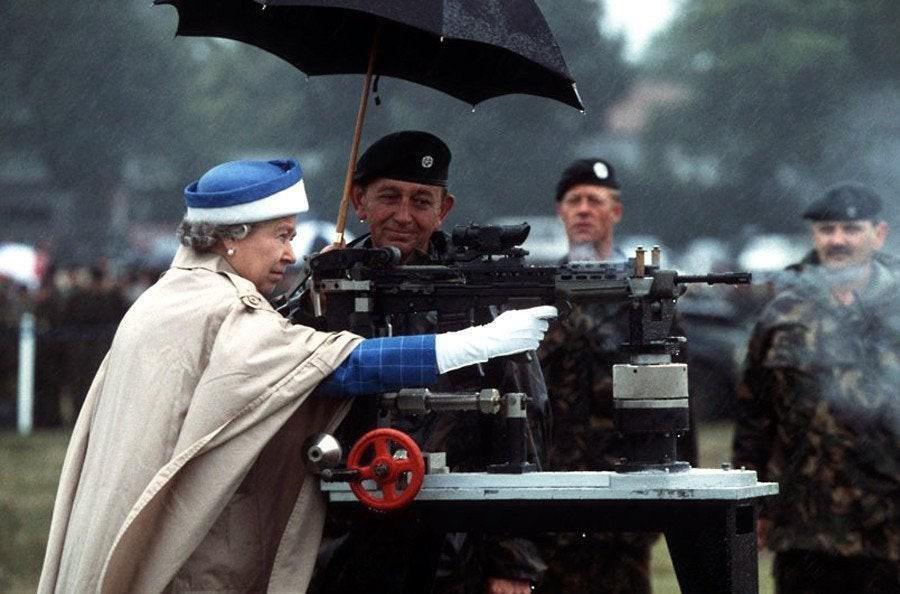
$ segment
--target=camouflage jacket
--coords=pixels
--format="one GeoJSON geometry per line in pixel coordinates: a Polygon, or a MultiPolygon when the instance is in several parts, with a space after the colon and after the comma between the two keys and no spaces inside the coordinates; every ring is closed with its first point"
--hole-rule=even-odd
{"type": "MultiPolygon", "coordinates": [[[[613,395],[612,368],[614,364],[627,362],[627,356],[619,353],[620,345],[628,339],[628,303],[616,304],[580,304],[552,323],[538,351],[550,397],[551,429],[545,437],[545,453],[548,470],[563,471],[592,470],[612,470],[621,457],[623,444],[613,425],[613,395]]],[[[696,442],[692,433],[679,442],[679,457],[696,465],[696,442]]],[[[681,334],[677,319],[672,334],[681,334]]]]}
{"type": "Polygon", "coordinates": [[[806,549],[844,556],[864,556],[900,560],[900,348],[900,267],[897,260],[881,255],[877,256],[868,288],[849,306],[838,305],[823,286],[824,270],[810,262],[793,268],[798,275],[793,287],[779,294],[766,308],[751,337],[742,385],[738,389],[738,413],[734,444],[734,464],[757,470],[761,480],[780,482],[780,495],[768,500],[762,513],[773,522],[768,545],[775,550],[806,549]]]}
{"type": "Polygon", "coordinates": [[[621,455],[621,441],[613,428],[612,364],[623,362],[617,353],[619,346],[627,337],[627,305],[608,305],[586,304],[574,307],[566,316],[554,321],[546,334],[538,352],[550,394],[552,428],[545,444],[547,469],[557,471],[598,470],[613,470],[621,455]]]}
{"type": "MultiPolygon", "coordinates": [[[[552,323],[538,351],[548,388],[550,403],[550,428],[544,442],[546,469],[553,471],[614,470],[623,453],[623,443],[613,424],[613,399],[612,366],[628,359],[617,352],[628,336],[628,304],[584,304],[574,306],[570,312],[552,323]]],[[[573,542],[569,535],[558,535],[550,545],[551,556],[550,579],[555,582],[561,574],[569,585],[575,580],[589,581],[592,577],[588,565],[574,571],[570,563],[586,553],[596,555],[598,550],[615,550],[614,563],[619,566],[630,565],[635,554],[640,558],[647,555],[657,535],[648,533],[596,533],[588,537],[589,542],[579,539],[573,542]]],[[[643,591],[628,582],[619,591],[643,591]]],[[[595,559],[595,565],[602,566],[601,560],[595,559]]]]}

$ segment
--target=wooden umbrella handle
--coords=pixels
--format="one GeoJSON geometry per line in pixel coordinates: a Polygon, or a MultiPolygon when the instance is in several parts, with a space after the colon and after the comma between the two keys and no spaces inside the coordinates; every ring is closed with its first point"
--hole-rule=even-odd
{"type": "Polygon", "coordinates": [[[358,156],[359,146],[363,124],[365,117],[377,51],[380,26],[375,31],[372,42],[362,95],[360,101],[350,153],[336,225],[334,243],[335,247],[344,247],[344,233],[355,166],[358,156]]]}

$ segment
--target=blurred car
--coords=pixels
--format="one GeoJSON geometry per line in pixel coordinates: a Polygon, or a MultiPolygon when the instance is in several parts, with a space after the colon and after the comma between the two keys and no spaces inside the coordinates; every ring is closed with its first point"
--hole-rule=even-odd
{"type": "MultiPolygon", "coordinates": [[[[300,219],[296,227],[296,235],[292,242],[292,247],[299,264],[302,264],[302,258],[316,253],[334,241],[336,226],[334,222],[315,219],[304,220],[300,219]]],[[[344,236],[347,243],[354,239],[354,235],[345,229],[344,236]]]]}
{"type": "Polygon", "coordinates": [[[688,340],[689,377],[693,408],[700,421],[732,419],[735,412],[736,395],[750,334],[759,313],[772,296],[785,267],[802,259],[809,249],[808,237],[802,235],[756,233],[750,236],[731,262],[727,243],[705,237],[689,244],[679,262],[679,269],[687,273],[705,273],[729,270],[750,272],[753,276],[753,284],[738,286],[692,286],[678,303],[681,322],[688,340]],[[712,262],[721,253],[721,265],[712,262]]]}
{"type": "Polygon", "coordinates": [[[729,271],[734,269],[734,257],[727,241],[718,238],[710,237],[702,237],[693,240],[683,249],[674,267],[680,272],[686,274],[706,274],[717,272],[729,271]]]}
{"type": "Polygon", "coordinates": [[[750,237],[739,253],[736,261],[741,270],[763,274],[781,271],[787,266],[801,260],[810,248],[809,239],[806,235],[763,234],[750,237]]]}
{"type": "Polygon", "coordinates": [[[686,294],[678,300],[679,323],[687,339],[687,355],[689,386],[692,410],[698,422],[732,419],[735,412],[736,391],[754,318],[741,308],[734,299],[735,287],[708,286],[692,286],[686,294]]]}
{"type": "Polygon", "coordinates": [[[726,240],[710,237],[699,238],[686,245],[675,268],[686,274],[705,274],[728,271],[746,271],[754,274],[753,285],[731,286],[692,285],[678,303],[681,324],[688,339],[687,358],[693,411],[700,422],[732,419],[735,413],[736,395],[751,330],[760,309],[771,296],[766,276],[777,273],[786,265],[801,258],[804,250],[798,237],[770,235],[753,235],[737,255],[726,240]]]}

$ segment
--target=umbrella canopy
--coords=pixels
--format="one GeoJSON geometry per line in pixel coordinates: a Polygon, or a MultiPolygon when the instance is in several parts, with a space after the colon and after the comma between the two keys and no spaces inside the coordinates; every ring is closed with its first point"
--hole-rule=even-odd
{"type": "Polygon", "coordinates": [[[475,105],[488,98],[517,93],[548,97],[580,109],[584,108],[555,40],[534,0],[395,0],[376,2],[369,0],[154,0],[155,4],[172,4],[179,12],[179,35],[225,37],[254,45],[290,62],[308,75],[366,73],[336,225],[334,245],[342,245],[352,181],[372,75],[397,77],[431,87],[475,105]]]}
{"type": "Polygon", "coordinates": [[[386,2],[360,0],[154,0],[158,4],[173,4],[179,12],[178,35],[223,37],[248,43],[277,55],[309,75],[366,73],[377,31],[377,54],[374,60],[374,73],[418,83],[441,91],[473,105],[493,97],[517,93],[548,97],[579,109],[583,107],[561,53],[544,18],[533,0],[393,0],[386,2]]]}

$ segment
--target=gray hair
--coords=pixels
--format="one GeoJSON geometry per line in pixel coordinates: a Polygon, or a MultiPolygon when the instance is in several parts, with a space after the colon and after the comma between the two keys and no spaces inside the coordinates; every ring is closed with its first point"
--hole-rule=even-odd
{"type": "Polygon", "coordinates": [[[232,239],[237,240],[242,239],[248,235],[253,225],[245,223],[224,225],[200,222],[189,222],[183,219],[177,230],[177,236],[180,243],[195,250],[199,253],[206,253],[212,251],[217,242],[223,239],[232,239]]]}

